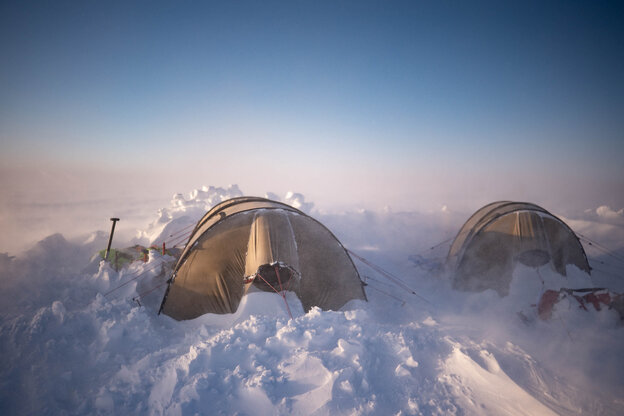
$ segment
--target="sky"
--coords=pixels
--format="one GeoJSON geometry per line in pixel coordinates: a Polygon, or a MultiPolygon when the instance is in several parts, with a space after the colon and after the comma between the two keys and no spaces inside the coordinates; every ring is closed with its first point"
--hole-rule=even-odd
{"type": "Polygon", "coordinates": [[[246,194],[301,192],[323,209],[356,207],[431,210],[446,205],[470,211],[497,199],[528,200],[560,213],[608,205],[616,210],[624,208],[624,6],[617,2],[501,2],[291,1],[287,2],[111,1],[4,1],[0,3],[0,135],[0,218],[6,224],[32,202],[59,207],[68,202],[100,207],[122,200],[167,201],[172,194],[210,185],[238,184],[246,194]]]}

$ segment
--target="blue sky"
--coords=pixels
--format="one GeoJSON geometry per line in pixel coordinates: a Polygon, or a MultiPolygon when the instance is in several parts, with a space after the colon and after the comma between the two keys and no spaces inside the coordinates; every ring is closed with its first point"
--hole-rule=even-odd
{"type": "Polygon", "coordinates": [[[322,207],[358,205],[374,208],[387,205],[403,209],[431,208],[445,204],[475,208],[494,199],[528,199],[555,210],[571,205],[580,209],[609,204],[618,209],[624,205],[624,13],[622,3],[596,2],[340,2],[239,2],[154,1],[4,2],[0,6],[0,136],[3,190],[40,186],[81,199],[134,191],[137,187],[154,195],[169,195],[205,185],[236,183],[247,193],[299,191],[322,207]]]}

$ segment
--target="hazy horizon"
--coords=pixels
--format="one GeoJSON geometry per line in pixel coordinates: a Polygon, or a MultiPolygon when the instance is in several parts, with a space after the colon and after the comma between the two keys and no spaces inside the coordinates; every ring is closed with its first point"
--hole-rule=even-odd
{"type": "Polygon", "coordinates": [[[616,211],[624,208],[624,110],[623,6],[619,3],[525,2],[520,4],[445,2],[267,2],[181,3],[163,2],[9,2],[0,5],[0,189],[0,224],[5,232],[0,251],[9,250],[14,239],[72,228],[72,217],[84,227],[121,211],[150,222],[153,210],[167,205],[172,194],[212,185],[237,184],[247,194],[301,192],[321,210],[365,209],[380,210],[388,206],[397,211],[435,211],[444,206],[468,213],[491,201],[503,199],[532,201],[554,212],[570,216],[605,205],[616,211]]]}

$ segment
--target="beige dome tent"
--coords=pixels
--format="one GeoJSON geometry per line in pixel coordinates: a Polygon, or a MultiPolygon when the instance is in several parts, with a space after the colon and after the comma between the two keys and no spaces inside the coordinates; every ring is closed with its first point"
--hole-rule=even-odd
{"type": "Polygon", "coordinates": [[[589,274],[590,268],[584,250],[576,235],[564,222],[539,206],[529,203],[498,201],[485,206],[479,210],[468,219],[459,232],[450,248],[446,265],[454,272],[453,283],[455,289],[467,291],[481,291],[494,288],[502,297],[508,294],[514,267],[518,262],[530,267],[539,267],[548,264],[558,273],[566,276],[566,265],[574,265],[589,274]]]}
{"type": "Polygon", "coordinates": [[[315,306],[325,309],[337,310],[351,299],[366,299],[361,280],[354,264],[342,245],[331,232],[320,223],[302,212],[288,205],[262,198],[250,197],[239,197],[222,202],[211,209],[196,225],[177,263],[159,311],[178,320],[192,319],[206,313],[222,314],[235,312],[243,296],[250,290],[275,291],[291,290],[296,293],[306,311],[315,306]]]}

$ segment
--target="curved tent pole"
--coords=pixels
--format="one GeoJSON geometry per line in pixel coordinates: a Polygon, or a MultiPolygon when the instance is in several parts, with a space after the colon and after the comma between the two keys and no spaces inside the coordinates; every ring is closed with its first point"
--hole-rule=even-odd
{"type": "MultiPolygon", "coordinates": [[[[523,205],[532,207],[534,210],[546,213],[552,216],[549,212],[535,204],[526,202],[502,201],[498,201],[486,205],[475,212],[464,224],[458,233],[455,239],[457,239],[460,235],[468,233],[470,235],[464,239],[464,241],[455,256],[457,257],[461,257],[460,252],[463,253],[463,248],[469,244],[468,242],[483,228],[489,224],[495,219],[513,212],[518,211],[514,209],[504,212],[489,219],[484,224],[483,220],[495,211],[508,206],[517,205],[523,205]],[[471,228],[465,229],[469,222],[480,214],[480,217],[471,228]],[[471,232],[478,227],[478,231],[474,232],[471,232]],[[485,211],[487,207],[491,207],[489,210],[485,211]]],[[[454,243],[452,243],[447,256],[447,261],[451,256],[451,252],[453,249],[454,243]]]]}
{"type": "MultiPolygon", "coordinates": [[[[274,205],[280,205],[280,208],[296,212],[302,215],[308,215],[287,204],[259,197],[237,197],[222,202],[216,205],[207,212],[197,224],[190,235],[186,245],[175,267],[176,270],[183,262],[189,250],[189,244],[194,243],[193,239],[207,221],[217,215],[221,215],[220,219],[204,231],[202,233],[211,228],[225,218],[225,214],[223,210],[242,203],[251,202],[265,202],[274,205]]],[[[258,207],[236,212],[233,215],[243,212],[249,211],[258,207]]],[[[262,209],[275,209],[279,207],[264,207],[262,209]]]]}
{"type": "MultiPolygon", "coordinates": [[[[474,226],[469,228],[467,226],[470,221],[479,215],[482,217],[475,223],[475,227],[480,221],[480,220],[494,210],[499,207],[512,202],[510,201],[496,201],[485,205],[479,209],[470,216],[464,223],[453,240],[449,248],[449,252],[447,256],[447,262],[449,258],[450,259],[454,244],[460,236],[465,234],[470,233],[474,226]],[[487,212],[479,214],[489,207],[491,208],[487,212]],[[499,205],[495,207],[491,207],[495,205],[499,205]]],[[[460,248],[461,249],[465,243],[465,239],[460,248]]],[[[460,256],[457,253],[456,256],[460,256]]]]}
{"type": "Polygon", "coordinates": [[[391,281],[396,285],[409,293],[415,295],[427,303],[432,304],[427,299],[420,295],[414,290],[412,289],[404,282],[399,278],[393,275],[389,272],[377,265],[348,249],[346,249],[347,253],[352,255],[377,272],[391,281]]]}

